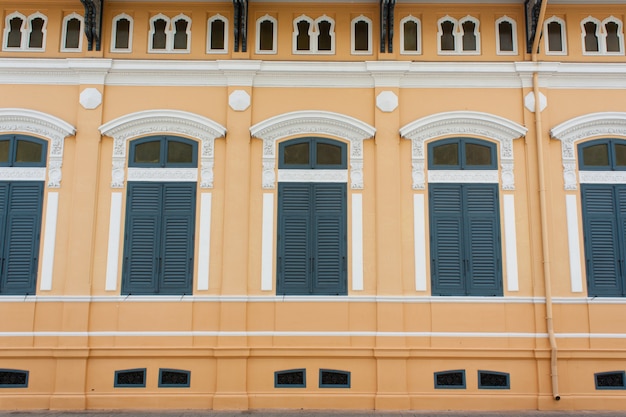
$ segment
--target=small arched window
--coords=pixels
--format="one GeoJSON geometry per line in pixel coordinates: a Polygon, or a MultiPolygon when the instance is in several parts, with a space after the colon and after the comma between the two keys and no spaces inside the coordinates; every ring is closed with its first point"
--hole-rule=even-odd
{"type": "Polygon", "coordinates": [[[328,139],[318,138],[303,138],[301,139],[296,139],[281,143],[279,147],[279,169],[346,169],[347,165],[346,144],[341,142],[328,139]]]}
{"type": "Polygon", "coordinates": [[[173,167],[197,167],[197,143],[189,140],[175,137],[165,136],[153,136],[135,140],[130,143],[130,152],[129,167],[160,167],[164,168],[173,167]]]}
{"type": "Polygon", "coordinates": [[[150,25],[149,51],[154,52],[177,53],[190,51],[191,29],[191,19],[184,15],[179,15],[170,20],[167,16],[160,14],[151,18],[150,25]]]}
{"type": "Polygon", "coordinates": [[[609,17],[603,21],[605,36],[605,46],[607,54],[617,54],[624,55],[623,38],[623,26],[621,21],[613,17],[609,17]]]}
{"type": "Polygon", "coordinates": [[[420,20],[410,15],[400,20],[401,33],[400,31],[401,54],[421,54],[421,24],[420,20]]]}
{"type": "Polygon", "coordinates": [[[5,24],[3,45],[2,49],[5,51],[45,51],[47,29],[47,17],[38,12],[26,17],[18,12],[14,12],[6,17],[5,24]]]}
{"type": "Polygon", "coordinates": [[[492,169],[497,169],[497,157],[495,144],[482,140],[466,138],[455,138],[451,139],[440,140],[430,146],[429,153],[429,169],[436,169],[449,170],[453,169],[470,170],[475,169],[479,170],[492,169]]]}
{"type": "Polygon", "coordinates": [[[64,18],[63,25],[62,52],[80,52],[82,48],[83,17],[76,13],[72,13],[64,18]]]}
{"type": "Polygon", "coordinates": [[[45,41],[46,29],[46,25],[47,21],[44,15],[36,14],[29,17],[30,26],[30,30],[28,46],[29,49],[44,49],[45,41]]]}
{"type": "Polygon", "coordinates": [[[372,54],[372,20],[362,15],[352,20],[351,27],[351,45],[352,54],[372,54]]]}
{"type": "Polygon", "coordinates": [[[545,21],[544,26],[544,32],[548,36],[544,36],[546,49],[546,54],[551,55],[567,55],[565,21],[555,16],[553,16],[545,21]]]}
{"type": "Polygon", "coordinates": [[[581,21],[583,53],[586,55],[610,55],[623,54],[623,43],[622,22],[614,17],[610,17],[601,22],[601,21],[590,16],[581,21]]]}
{"type": "Polygon", "coordinates": [[[133,25],[134,21],[132,17],[126,14],[120,14],[113,19],[113,25],[111,45],[111,52],[124,53],[132,52],[132,45],[133,25]]]}
{"type": "Polygon", "coordinates": [[[317,30],[317,53],[334,53],[335,44],[334,21],[327,16],[323,16],[317,19],[316,18],[317,30]]]}
{"type": "Polygon", "coordinates": [[[496,21],[496,27],[497,35],[496,39],[497,47],[497,55],[517,55],[517,38],[516,21],[506,16],[503,16],[496,21]]]}
{"type": "Polygon", "coordinates": [[[173,48],[171,48],[177,52],[181,52],[184,51],[189,52],[190,48],[191,30],[191,19],[184,15],[179,15],[172,19],[173,23],[173,48]]]}
{"type": "Polygon", "coordinates": [[[228,21],[224,16],[217,14],[219,15],[212,16],[208,21],[208,28],[207,35],[208,33],[207,46],[207,53],[227,53],[228,41],[228,21]]]}
{"type": "Polygon", "coordinates": [[[457,24],[456,20],[451,18],[445,19],[439,22],[439,35],[438,33],[439,51],[442,52],[455,52],[456,48],[455,29],[457,24]]]}
{"type": "Polygon", "coordinates": [[[277,21],[273,16],[265,15],[257,20],[256,26],[257,30],[256,54],[277,54],[277,21]]]}
{"type": "Polygon", "coordinates": [[[23,43],[23,38],[26,31],[26,17],[18,12],[16,12],[7,16],[5,23],[4,35],[3,50],[22,49],[23,43]]]}
{"type": "Polygon", "coordinates": [[[303,15],[294,20],[293,25],[293,53],[302,53],[313,52],[311,38],[313,34],[313,20],[307,16],[303,15]]]}

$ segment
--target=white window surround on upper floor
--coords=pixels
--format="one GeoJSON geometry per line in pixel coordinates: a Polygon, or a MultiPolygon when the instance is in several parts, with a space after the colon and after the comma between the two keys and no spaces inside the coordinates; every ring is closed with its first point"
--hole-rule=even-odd
{"type": "MultiPolygon", "coordinates": [[[[213,188],[214,139],[225,136],[226,132],[225,127],[203,116],[187,112],[174,110],[148,110],[125,115],[104,124],[99,129],[102,135],[111,136],[114,140],[112,163],[112,188],[124,188],[126,179],[125,174],[127,166],[127,149],[129,140],[149,135],[162,134],[170,134],[188,137],[201,141],[200,152],[200,188],[213,188]]],[[[159,180],[173,180],[177,178],[184,179],[190,175],[186,169],[166,168],[158,168],[159,180]]],[[[135,178],[145,178],[151,175],[157,175],[157,171],[152,168],[128,168],[129,181],[135,178]]],[[[196,174],[190,173],[197,178],[197,169],[196,174]]]]}
{"type": "Polygon", "coordinates": [[[372,39],[372,20],[367,17],[363,15],[361,15],[351,20],[351,55],[371,55],[373,50],[372,39]],[[356,29],[357,24],[364,21],[367,25],[367,49],[361,49],[357,50],[357,37],[358,35],[356,29]]]}
{"type": "Polygon", "coordinates": [[[304,15],[301,15],[293,20],[292,54],[335,54],[335,33],[334,31],[335,23],[333,19],[325,15],[321,16],[314,20],[308,16],[304,15]],[[330,24],[328,34],[330,38],[330,48],[327,50],[319,50],[319,41],[321,33],[320,28],[320,23],[325,22],[330,24]],[[298,49],[298,38],[301,36],[299,23],[303,21],[309,24],[309,28],[306,35],[309,41],[309,49],[298,49]]]}
{"type": "Polygon", "coordinates": [[[505,15],[496,20],[495,24],[496,32],[496,51],[497,55],[517,55],[518,53],[517,25],[515,20],[505,15]],[[509,23],[512,28],[512,51],[508,51],[502,50],[501,39],[501,34],[500,32],[502,23],[509,23]]]}
{"type": "Polygon", "coordinates": [[[622,21],[613,16],[608,17],[602,21],[591,16],[589,16],[581,21],[581,38],[583,55],[624,55],[624,46],[623,25],[622,21]],[[607,24],[611,23],[615,24],[617,27],[617,33],[618,51],[608,51],[608,40],[607,24]],[[597,51],[589,51],[587,47],[586,38],[588,34],[585,26],[587,23],[591,23],[595,24],[596,28],[594,35],[597,42],[597,51]]]}
{"type": "Polygon", "coordinates": [[[277,29],[278,23],[277,19],[270,15],[266,14],[256,20],[256,39],[255,43],[256,45],[255,50],[256,54],[277,54],[277,29]],[[262,29],[261,25],[265,22],[270,22],[272,25],[272,48],[268,49],[262,49],[261,41],[262,29]]]}
{"type": "Polygon", "coordinates": [[[306,135],[326,135],[350,141],[350,180],[352,189],[363,189],[363,140],[374,137],[376,131],[375,128],[355,118],[337,113],[322,111],[297,111],[276,116],[256,124],[250,128],[251,135],[263,141],[263,189],[274,189],[276,185],[276,160],[278,147],[277,142],[281,139],[306,135]]]}
{"type": "Polygon", "coordinates": [[[400,34],[400,50],[402,55],[420,55],[422,52],[422,44],[421,23],[420,19],[412,15],[408,15],[400,20],[400,24],[399,28],[400,34]],[[414,23],[416,26],[416,46],[415,50],[407,50],[406,48],[407,34],[404,26],[408,23],[414,23]]]}
{"type": "Polygon", "coordinates": [[[459,20],[456,19],[448,15],[447,15],[438,20],[437,27],[438,25],[437,42],[439,55],[456,55],[460,54],[467,55],[479,55],[481,51],[480,24],[479,20],[469,15],[459,20]],[[443,24],[446,22],[450,22],[453,24],[452,33],[454,44],[454,48],[444,50],[443,47],[442,40],[444,35],[443,24]],[[466,35],[470,35],[474,37],[474,48],[465,48],[464,43],[464,38],[466,35]],[[470,34],[465,34],[464,24],[469,22],[474,24],[474,31],[470,34]]]}
{"type": "MultiPolygon", "coordinates": [[[[500,154],[499,159],[501,166],[501,185],[503,190],[515,190],[513,147],[513,140],[525,136],[527,129],[519,124],[499,116],[487,113],[470,111],[454,111],[435,114],[413,121],[400,129],[400,136],[412,140],[412,167],[413,189],[418,190],[424,190],[426,183],[425,169],[426,165],[426,156],[424,143],[431,140],[454,136],[465,136],[470,135],[490,139],[498,142],[500,154]]],[[[476,176],[476,181],[483,182],[483,178],[491,178],[492,172],[484,173],[480,171],[471,172],[466,170],[459,170],[455,171],[442,171],[432,174],[439,177],[446,176],[442,181],[461,181],[457,176],[467,177],[471,175],[476,176]]]]}
{"type": "Polygon", "coordinates": [[[548,55],[567,55],[567,46],[566,25],[564,20],[556,16],[552,16],[544,21],[543,36],[544,40],[545,54],[548,55]],[[561,50],[553,50],[550,48],[551,38],[549,28],[550,23],[555,23],[559,25],[560,31],[560,38],[561,50]]]}
{"type": "Polygon", "coordinates": [[[111,41],[111,52],[120,53],[131,53],[132,51],[134,20],[131,16],[125,13],[123,13],[114,17],[112,22],[111,41]],[[128,48],[120,48],[116,47],[117,43],[118,30],[118,22],[124,20],[129,21],[128,36],[128,48]]]}
{"type": "Polygon", "coordinates": [[[183,14],[179,14],[171,19],[164,14],[160,13],[150,19],[149,44],[148,49],[150,53],[189,53],[191,44],[191,18],[183,14]],[[164,32],[165,40],[164,48],[156,48],[154,44],[154,35],[157,33],[155,23],[160,20],[165,22],[164,32]],[[186,22],[185,30],[186,42],[185,48],[176,48],[176,36],[179,35],[176,25],[180,21],[186,22]]]}
{"type": "Polygon", "coordinates": [[[220,14],[217,14],[210,17],[207,22],[207,43],[206,50],[207,54],[224,54],[228,53],[229,37],[228,38],[229,32],[228,19],[220,14]],[[222,21],[224,26],[223,33],[223,48],[212,48],[213,23],[217,21],[222,21]]]}
{"type": "Polygon", "coordinates": [[[84,20],[83,16],[75,12],[64,17],[63,22],[62,29],[61,52],[82,52],[84,25],[84,20]],[[78,46],[75,48],[68,48],[66,44],[67,44],[67,37],[69,33],[69,25],[70,21],[75,19],[80,22],[78,34],[78,46]]]}
{"type": "Polygon", "coordinates": [[[61,183],[63,158],[64,142],[67,137],[75,134],[76,129],[68,123],[54,116],[33,110],[16,108],[5,108],[0,110],[0,134],[13,133],[22,133],[44,138],[49,140],[47,168],[43,168],[43,176],[40,168],[14,168],[0,168],[0,180],[30,179],[35,180],[43,180],[48,179],[48,188],[59,188],[61,183]]]}
{"type": "Polygon", "coordinates": [[[47,18],[44,14],[37,12],[30,15],[27,17],[17,11],[8,15],[5,20],[5,25],[2,48],[3,51],[34,51],[41,52],[45,51],[47,34],[47,18]],[[20,29],[20,43],[18,47],[8,46],[8,38],[11,31],[11,20],[16,18],[21,19],[22,23],[20,29]],[[41,29],[41,47],[37,47],[31,46],[31,36],[33,32],[32,24],[33,20],[40,18],[43,21],[41,29]]]}
{"type": "Polygon", "coordinates": [[[626,112],[599,112],[583,115],[566,121],[551,129],[550,133],[552,138],[561,140],[564,186],[565,190],[578,190],[578,183],[626,183],[626,171],[578,171],[577,166],[577,156],[576,143],[593,138],[626,138],[626,112]]]}

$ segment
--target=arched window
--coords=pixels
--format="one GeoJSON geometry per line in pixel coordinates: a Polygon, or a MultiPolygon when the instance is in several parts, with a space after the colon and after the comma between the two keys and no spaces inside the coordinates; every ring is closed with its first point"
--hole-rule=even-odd
{"type": "Polygon", "coordinates": [[[172,49],[177,52],[190,52],[191,26],[191,19],[186,16],[181,14],[177,16],[172,19],[173,24],[172,24],[174,32],[173,35],[173,45],[172,49]]]}
{"type": "Polygon", "coordinates": [[[197,181],[165,181],[155,170],[171,168],[197,168],[197,142],[187,139],[169,136],[152,136],[131,141],[128,164],[129,168],[129,180],[127,188],[127,201],[124,249],[124,262],[122,280],[122,293],[132,295],[183,295],[192,293],[196,197],[197,181]],[[136,180],[131,180],[133,168],[143,170],[136,180]]]}
{"type": "Polygon", "coordinates": [[[335,37],[334,28],[335,24],[334,20],[327,16],[324,15],[315,20],[315,24],[317,29],[317,53],[334,53],[335,49],[335,37]]]}
{"type": "Polygon", "coordinates": [[[439,27],[438,38],[438,47],[439,53],[454,53],[457,49],[456,32],[457,20],[447,16],[439,20],[438,27],[439,27]]]}
{"type": "MultiPolygon", "coordinates": [[[[621,181],[610,182],[611,175],[604,175],[605,181],[587,183],[583,180],[581,186],[583,226],[588,289],[589,296],[622,297],[626,296],[626,233],[626,185],[621,181]]],[[[583,178],[584,171],[626,171],[626,139],[601,139],[583,143],[578,146],[579,169],[583,178]]]]}
{"type": "Polygon", "coordinates": [[[133,25],[134,21],[132,17],[126,14],[119,14],[113,20],[113,25],[111,45],[111,52],[124,53],[128,53],[132,52],[133,25]]]}
{"type": "Polygon", "coordinates": [[[472,16],[467,16],[459,21],[449,16],[439,19],[438,25],[439,29],[438,36],[438,47],[440,54],[480,54],[480,35],[479,28],[480,22],[472,16]]]}
{"type": "Polygon", "coordinates": [[[62,52],[79,52],[82,50],[83,30],[83,17],[76,13],[72,13],[64,18],[63,23],[62,49],[61,47],[62,52]]]}
{"type": "Polygon", "coordinates": [[[310,137],[290,140],[279,144],[278,223],[277,276],[277,295],[347,295],[347,289],[347,174],[342,181],[330,181],[323,171],[330,170],[347,172],[347,145],[342,142],[323,138],[310,137]],[[292,170],[314,170],[304,179],[298,175],[291,177],[292,170]]]}
{"type": "Polygon", "coordinates": [[[372,53],[372,20],[362,15],[352,20],[351,25],[351,50],[353,55],[362,54],[366,54],[368,55],[372,53]]]}
{"type": "Polygon", "coordinates": [[[601,22],[601,21],[590,16],[581,21],[583,53],[586,55],[623,55],[623,40],[622,25],[621,21],[613,17],[610,17],[601,22]]]}
{"type": "Polygon", "coordinates": [[[257,40],[256,45],[256,54],[277,54],[277,21],[273,16],[265,15],[257,20],[256,25],[257,40]]]}
{"type": "Polygon", "coordinates": [[[14,12],[6,17],[5,23],[3,47],[3,51],[45,51],[47,28],[47,17],[38,12],[26,17],[18,12],[14,12]]]}
{"type": "Polygon", "coordinates": [[[615,17],[611,16],[603,21],[604,34],[605,38],[605,50],[607,54],[618,54],[623,55],[624,53],[623,25],[621,21],[615,17]]]}
{"type": "Polygon", "coordinates": [[[504,16],[496,20],[496,50],[498,55],[515,55],[518,53],[517,46],[517,34],[516,21],[506,16],[504,16]]]}
{"type": "Polygon", "coordinates": [[[149,52],[161,52],[170,53],[174,52],[178,53],[190,51],[191,31],[191,19],[182,14],[177,16],[170,20],[167,16],[160,14],[151,18],[150,22],[149,45],[149,52]]]}
{"type": "Polygon", "coordinates": [[[466,17],[460,21],[460,26],[462,30],[462,52],[467,53],[473,52],[478,53],[480,52],[480,42],[479,21],[471,17],[466,17]]]}
{"type": "Polygon", "coordinates": [[[44,50],[45,48],[46,29],[47,23],[47,18],[43,15],[39,13],[35,13],[34,15],[29,16],[29,25],[30,29],[28,45],[28,49],[35,49],[44,50]]]}
{"type": "Polygon", "coordinates": [[[228,52],[228,21],[224,16],[218,14],[208,19],[207,42],[207,53],[214,53],[223,54],[228,52]]]}
{"type": "Polygon", "coordinates": [[[26,20],[25,16],[17,12],[7,15],[5,22],[3,50],[21,49],[25,43],[23,40],[25,34],[26,20]]]}
{"type": "Polygon", "coordinates": [[[30,136],[16,134],[14,135],[0,135],[0,170],[6,170],[30,168],[42,168],[43,175],[40,180],[29,179],[0,181],[0,256],[3,261],[0,268],[0,295],[22,295],[35,294],[39,259],[45,173],[47,158],[47,142],[30,136]]]}
{"type": "Polygon", "coordinates": [[[401,30],[400,32],[401,54],[421,54],[421,23],[419,19],[410,15],[401,20],[400,23],[401,30]]]}
{"type": "Polygon", "coordinates": [[[544,34],[545,44],[546,54],[551,55],[567,55],[566,36],[565,21],[555,16],[553,16],[544,22],[544,34]]]}
{"type": "Polygon", "coordinates": [[[315,47],[311,45],[316,43],[314,38],[313,43],[311,38],[312,38],[314,30],[313,20],[307,16],[303,15],[293,20],[293,54],[315,52],[315,47]]]}
{"type": "Polygon", "coordinates": [[[500,218],[500,209],[497,170],[497,156],[495,144],[487,141],[469,138],[453,138],[434,141],[428,145],[428,167],[430,171],[452,170],[495,171],[496,175],[492,176],[494,182],[485,182],[485,177],[479,182],[468,180],[472,175],[457,176],[457,181],[451,182],[435,175],[429,177],[429,188],[431,252],[431,278],[433,295],[462,296],[502,296],[502,288],[500,218]]]}

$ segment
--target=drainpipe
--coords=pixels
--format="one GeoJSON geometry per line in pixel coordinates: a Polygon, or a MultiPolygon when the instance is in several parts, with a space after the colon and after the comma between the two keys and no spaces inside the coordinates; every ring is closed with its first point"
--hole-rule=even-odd
{"type": "MultiPolygon", "coordinates": [[[[553,399],[557,401],[560,400],[558,385],[558,376],[557,355],[558,351],[553,322],[553,306],[551,288],[550,257],[549,258],[548,226],[545,173],[544,166],[543,140],[542,123],[540,104],[539,75],[537,69],[533,73],[533,89],[535,100],[535,107],[534,111],[535,119],[535,132],[537,148],[538,167],[541,228],[543,268],[546,304],[546,322],[550,345],[551,355],[551,371],[552,393],[553,399]]],[[[532,62],[537,64],[538,58],[538,49],[546,11],[548,0],[543,0],[541,6],[538,20],[532,47],[532,62]]]]}

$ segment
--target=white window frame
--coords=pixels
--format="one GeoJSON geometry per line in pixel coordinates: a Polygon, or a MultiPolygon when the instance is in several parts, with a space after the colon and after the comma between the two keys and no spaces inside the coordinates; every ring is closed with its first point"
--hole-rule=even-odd
{"type": "Polygon", "coordinates": [[[5,26],[3,34],[3,38],[2,51],[15,51],[24,50],[24,46],[28,39],[26,35],[27,17],[20,13],[16,11],[6,16],[5,21],[5,26]],[[23,21],[20,30],[20,34],[21,38],[19,47],[10,47],[7,45],[8,41],[8,37],[11,30],[10,21],[15,18],[19,18],[23,21]]]}
{"type": "Polygon", "coordinates": [[[437,36],[437,46],[439,55],[457,55],[460,48],[459,44],[462,40],[459,35],[459,24],[458,20],[447,15],[438,20],[437,25],[438,29],[437,36]],[[452,33],[454,40],[454,50],[442,50],[442,37],[444,33],[443,31],[442,24],[448,21],[454,24],[452,33]]]}
{"type": "Polygon", "coordinates": [[[319,34],[315,29],[316,29],[315,23],[313,19],[303,14],[293,20],[292,47],[292,54],[312,54],[316,53],[317,49],[317,38],[319,34]],[[308,50],[297,50],[297,41],[299,33],[298,24],[303,21],[307,22],[309,25],[309,29],[307,34],[309,38],[309,44],[310,46],[308,50]]]}
{"type": "Polygon", "coordinates": [[[545,54],[548,55],[555,55],[562,56],[567,55],[567,47],[566,26],[565,21],[557,16],[553,16],[545,20],[544,25],[544,37],[543,35],[544,40],[545,54]],[[549,38],[548,25],[554,22],[560,24],[561,32],[561,39],[563,47],[563,51],[551,51],[549,48],[549,38]]]}
{"type": "Polygon", "coordinates": [[[221,14],[217,14],[210,17],[207,22],[207,37],[206,54],[227,54],[229,46],[229,37],[228,39],[229,30],[228,19],[221,14]],[[212,31],[212,26],[213,22],[220,20],[224,23],[224,49],[211,49],[212,31]]]}
{"type": "Polygon", "coordinates": [[[422,35],[421,20],[413,15],[409,15],[400,20],[400,51],[401,55],[422,55],[422,35]],[[417,36],[416,51],[408,51],[404,49],[405,45],[405,29],[404,25],[408,22],[412,22],[416,23],[417,27],[417,36]]]}
{"type": "Polygon", "coordinates": [[[162,13],[157,14],[150,19],[149,44],[149,53],[190,53],[191,43],[191,29],[192,19],[183,14],[177,15],[171,19],[162,13]],[[185,49],[174,49],[175,37],[175,23],[181,20],[188,22],[186,30],[187,38],[187,44],[185,49]],[[163,20],[166,22],[165,33],[166,38],[165,45],[165,49],[154,49],[153,44],[153,36],[155,33],[155,28],[154,23],[158,20],[163,20]]]}
{"type": "Polygon", "coordinates": [[[278,23],[277,19],[270,15],[266,14],[256,20],[256,29],[255,52],[257,54],[277,54],[277,29],[278,23]],[[272,42],[272,50],[261,50],[260,45],[261,23],[266,21],[270,21],[273,25],[272,42]]]}
{"type": "Polygon", "coordinates": [[[479,20],[472,16],[469,15],[459,20],[458,25],[459,36],[458,38],[459,42],[454,45],[458,48],[458,54],[471,55],[481,55],[481,45],[480,24],[479,20]],[[463,23],[470,22],[474,23],[474,34],[476,42],[476,50],[467,50],[467,51],[463,49],[463,37],[465,33],[463,27],[463,23]]]}
{"type": "Polygon", "coordinates": [[[44,52],[46,48],[47,34],[47,28],[48,18],[43,13],[37,12],[32,14],[27,17],[17,11],[8,15],[5,20],[5,26],[3,40],[2,50],[7,51],[44,52]],[[20,47],[7,47],[8,35],[10,31],[10,20],[16,17],[22,19],[20,47]],[[31,21],[37,18],[41,18],[44,22],[42,28],[42,48],[29,47],[29,41],[32,31],[31,21]]]}
{"type": "Polygon", "coordinates": [[[496,55],[518,55],[517,25],[515,20],[505,15],[496,20],[495,24],[496,36],[496,55]],[[512,41],[513,51],[505,51],[501,50],[500,39],[500,24],[504,22],[508,23],[512,25],[512,41]]]}
{"type": "Polygon", "coordinates": [[[170,24],[171,35],[170,42],[170,52],[175,53],[190,53],[192,40],[192,33],[191,29],[192,25],[192,19],[184,14],[180,13],[182,14],[177,15],[171,19],[170,24]],[[187,36],[186,48],[182,49],[174,49],[176,30],[175,26],[177,22],[182,20],[187,22],[187,26],[185,31],[187,36]]]}
{"type": "Polygon", "coordinates": [[[83,43],[84,21],[84,17],[75,12],[64,17],[63,22],[63,26],[61,44],[61,52],[82,52],[83,43]],[[79,32],[79,43],[77,48],[69,48],[65,47],[67,38],[69,21],[73,19],[77,19],[80,23],[79,32]]]}
{"type": "Polygon", "coordinates": [[[127,14],[123,13],[114,17],[112,22],[111,43],[110,51],[117,53],[132,53],[133,30],[134,24],[134,19],[127,14]],[[117,30],[117,25],[120,20],[125,20],[129,21],[129,40],[128,48],[116,48],[117,30]]]}
{"type": "Polygon", "coordinates": [[[601,32],[603,41],[604,51],[605,55],[616,55],[620,56],[624,55],[624,43],[623,22],[619,19],[614,16],[610,16],[603,20],[601,24],[601,32]],[[619,52],[608,52],[606,38],[608,37],[608,33],[606,30],[606,25],[609,23],[614,23],[618,25],[618,29],[619,52]]]}
{"type": "Polygon", "coordinates": [[[601,21],[589,15],[588,17],[580,21],[581,29],[581,39],[583,55],[602,55],[604,47],[604,42],[606,35],[603,38],[602,33],[603,25],[601,21]],[[585,25],[590,22],[596,24],[596,30],[595,35],[597,39],[598,43],[598,51],[586,51],[586,45],[585,40],[587,33],[585,27],[585,25]]]}
{"type": "Polygon", "coordinates": [[[331,55],[335,54],[335,46],[336,42],[335,31],[335,20],[326,15],[323,15],[314,20],[314,29],[316,34],[315,39],[314,47],[317,54],[322,54],[331,55]],[[319,45],[319,34],[320,36],[319,24],[324,21],[329,22],[330,24],[330,29],[329,34],[331,38],[331,49],[328,51],[321,51],[318,49],[319,45]]]}
{"type": "Polygon", "coordinates": [[[364,15],[360,15],[351,20],[351,55],[371,55],[373,50],[372,39],[372,20],[364,15]],[[358,51],[354,48],[356,47],[355,42],[356,41],[355,36],[355,28],[357,23],[362,21],[368,23],[368,35],[367,33],[368,41],[368,49],[365,51],[358,51]]]}

